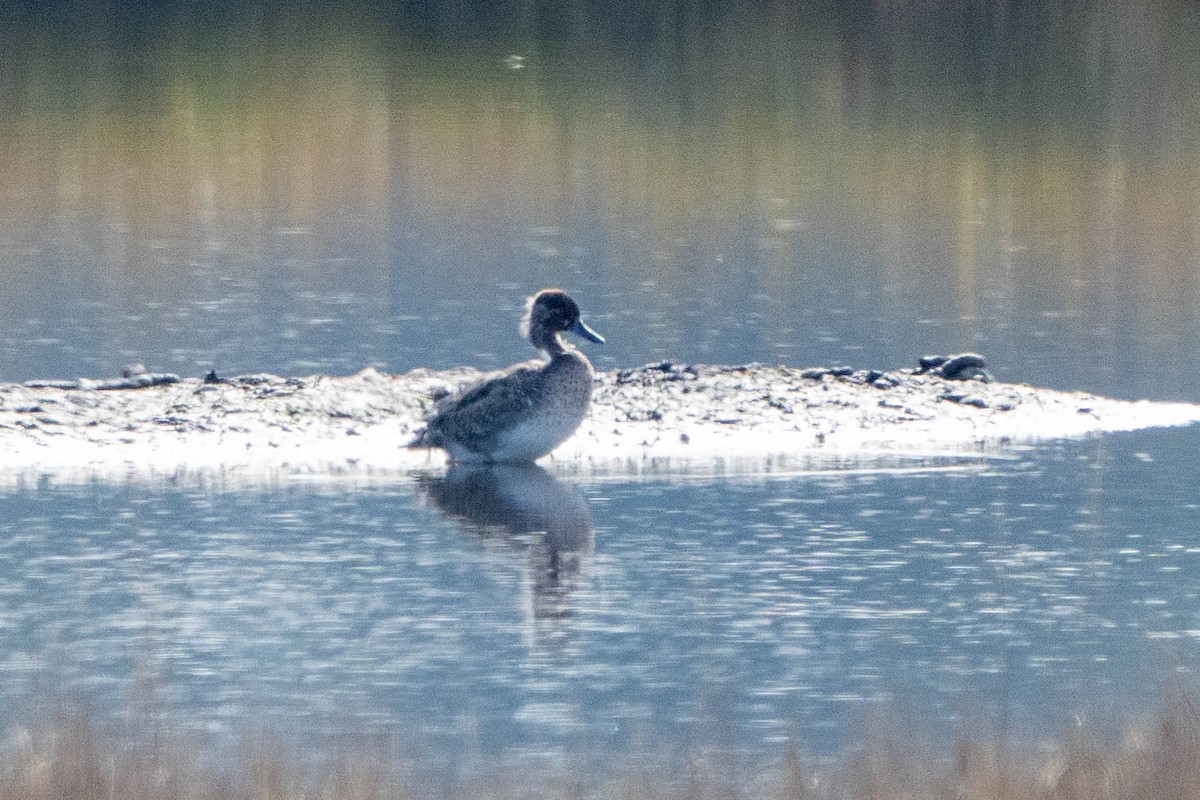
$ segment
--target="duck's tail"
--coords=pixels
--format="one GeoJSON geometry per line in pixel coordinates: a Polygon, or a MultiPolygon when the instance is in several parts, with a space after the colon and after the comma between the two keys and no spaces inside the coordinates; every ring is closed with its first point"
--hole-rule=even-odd
{"type": "Polygon", "coordinates": [[[408,442],[403,446],[407,449],[428,449],[440,446],[428,426],[417,431],[413,439],[408,442]]]}

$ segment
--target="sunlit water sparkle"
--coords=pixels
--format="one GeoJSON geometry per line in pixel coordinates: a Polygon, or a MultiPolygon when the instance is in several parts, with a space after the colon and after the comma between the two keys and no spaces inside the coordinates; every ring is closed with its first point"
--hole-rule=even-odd
{"type": "MultiPolygon", "coordinates": [[[[923,354],[980,350],[999,379],[1131,399],[1194,400],[1198,397],[1200,112],[1197,9],[1181,2],[632,4],[426,3],[131,3],[8,3],[0,14],[0,380],[111,376],[129,362],[190,376],[268,371],[284,375],[507,365],[533,354],[515,333],[523,297],[548,284],[568,288],[609,343],[588,353],[605,370],[661,361],[905,368],[923,354]]],[[[434,477],[344,475],[245,483],[223,474],[145,481],[28,475],[0,490],[0,730],[30,723],[61,695],[105,720],[147,715],[204,735],[218,752],[248,730],[271,728],[314,755],[327,744],[385,743],[435,777],[463,775],[495,762],[593,775],[629,761],[658,765],[729,756],[733,775],[781,757],[786,741],[818,757],[855,745],[865,720],[887,708],[935,739],[963,727],[1036,740],[1085,718],[1112,724],[1156,705],[1173,681],[1193,689],[1197,651],[1197,430],[1188,427],[1044,445],[946,469],[865,464],[786,475],[585,473],[551,463],[552,479],[441,482],[434,477]],[[552,497],[555,514],[538,516],[527,495],[552,497]],[[508,512],[480,522],[478,495],[508,512]]]]}
{"type": "Polygon", "coordinates": [[[244,490],[196,485],[56,485],[53,480],[9,492],[0,500],[4,613],[0,633],[6,723],[18,722],[32,691],[51,675],[65,694],[86,698],[103,718],[121,718],[153,686],[153,714],[229,745],[251,730],[277,730],[308,748],[355,740],[391,741],[433,775],[467,775],[484,765],[584,765],[595,775],[633,752],[685,759],[698,748],[716,749],[747,768],[777,759],[788,741],[819,757],[851,745],[874,709],[903,710],[934,739],[967,729],[1034,738],[1061,730],[1077,715],[1115,725],[1156,704],[1174,680],[1190,681],[1200,643],[1194,576],[1200,549],[1191,539],[1200,511],[1187,488],[1197,475],[1187,452],[1198,434],[1184,428],[1037,447],[958,469],[830,470],[806,474],[617,479],[516,474],[455,494],[440,473],[383,481],[288,482],[244,490]],[[533,479],[555,517],[543,519],[527,494],[523,528],[483,517],[533,479]]]}

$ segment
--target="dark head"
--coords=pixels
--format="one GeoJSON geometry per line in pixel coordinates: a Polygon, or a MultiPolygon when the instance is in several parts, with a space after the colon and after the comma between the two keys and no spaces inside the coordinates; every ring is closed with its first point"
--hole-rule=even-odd
{"type": "Polygon", "coordinates": [[[582,322],[580,309],[577,303],[563,291],[558,289],[544,289],[529,299],[526,314],[521,323],[521,330],[536,347],[553,352],[562,347],[557,338],[561,332],[569,331],[595,343],[604,343],[604,338],[582,322]]]}

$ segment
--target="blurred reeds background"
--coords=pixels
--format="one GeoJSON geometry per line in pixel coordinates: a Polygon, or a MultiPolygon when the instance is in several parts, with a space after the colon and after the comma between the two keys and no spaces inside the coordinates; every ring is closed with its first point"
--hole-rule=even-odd
{"type": "Polygon", "coordinates": [[[1083,725],[1052,742],[1016,743],[968,737],[959,740],[952,752],[936,752],[918,745],[920,733],[887,726],[868,730],[860,747],[836,762],[810,765],[792,748],[786,752],[776,773],[761,775],[754,789],[738,785],[698,757],[692,774],[670,775],[643,769],[610,776],[594,790],[583,790],[571,775],[487,775],[431,786],[418,785],[387,754],[341,753],[316,768],[311,754],[296,759],[269,736],[253,737],[230,767],[208,765],[186,741],[162,732],[137,738],[137,746],[110,736],[80,715],[62,715],[46,726],[11,731],[0,753],[0,797],[33,800],[415,800],[437,797],[508,800],[572,800],[587,797],[626,800],[731,800],[752,797],[768,800],[1005,800],[1183,800],[1200,796],[1200,718],[1192,701],[1179,698],[1148,722],[1131,727],[1116,739],[1096,735],[1083,725]]]}

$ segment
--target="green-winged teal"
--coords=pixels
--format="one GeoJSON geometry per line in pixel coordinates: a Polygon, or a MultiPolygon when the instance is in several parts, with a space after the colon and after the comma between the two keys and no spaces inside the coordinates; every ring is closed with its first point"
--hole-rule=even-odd
{"type": "Polygon", "coordinates": [[[520,330],[548,359],[516,365],[457,396],[443,400],[425,428],[409,446],[419,448],[444,448],[455,462],[530,462],[548,453],[572,435],[586,415],[592,394],[593,370],[587,358],[560,336],[566,330],[599,344],[605,339],[581,321],[579,305],[562,290],[544,289],[529,299],[520,330]]]}

